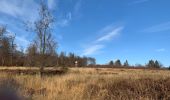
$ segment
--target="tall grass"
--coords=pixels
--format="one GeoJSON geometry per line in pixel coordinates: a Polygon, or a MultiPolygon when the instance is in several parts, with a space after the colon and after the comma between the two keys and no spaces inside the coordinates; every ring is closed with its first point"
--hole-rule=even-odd
{"type": "Polygon", "coordinates": [[[0,79],[6,78],[8,80],[9,78],[16,81],[17,85],[13,83],[10,85],[16,86],[18,93],[29,100],[85,100],[169,100],[170,98],[170,72],[165,70],[160,70],[126,69],[94,69],[88,68],[84,69],[72,68],[66,73],[68,74],[61,75],[49,76],[45,76],[42,78],[38,75],[9,75],[5,73],[1,73],[0,75],[0,79]]]}

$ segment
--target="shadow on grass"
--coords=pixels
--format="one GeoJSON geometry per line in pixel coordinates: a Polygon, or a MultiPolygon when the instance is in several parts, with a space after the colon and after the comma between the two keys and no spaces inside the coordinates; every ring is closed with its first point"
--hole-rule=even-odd
{"type": "Polygon", "coordinates": [[[20,97],[22,96],[19,96],[18,91],[20,87],[20,84],[18,83],[16,83],[18,82],[11,78],[6,78],[2,79],[1,77],[0,82],[0,100],[24,100],[20,97]]]}

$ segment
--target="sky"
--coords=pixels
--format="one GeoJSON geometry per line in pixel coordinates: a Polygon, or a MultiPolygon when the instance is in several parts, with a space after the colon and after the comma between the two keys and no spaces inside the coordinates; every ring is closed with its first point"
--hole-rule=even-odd
{"type": "MultiPolygon", "coordinates": [[[[145,64],[151,59],[155,60],[159,60],[163,65],[168,66],[170,65],[170,47],[169,43],[170,39],[170,0],[46,0],[48,7],[52,13],[55,18],[55,22],[52,27],[53,27],[52,33],[54,37],[58,44],[57,52],[65,51],[66,53],[73,52],[78,55],[85,56],[95,57],[98,64],[106,64],[111,60],[115,60],[119,59],[123,62],[127,59],[130,64],[145,64]]],[[[19,48],[25,49],[31,43],[35,37],[35,33],[26,31],[25,23],[29,22],[34,21],[38,18],[38,12],[39,4],[38,0],[0,0],[0,25],[6,25],[9,31],[16,34],[16,39],[15,41],[19,48]]]]}

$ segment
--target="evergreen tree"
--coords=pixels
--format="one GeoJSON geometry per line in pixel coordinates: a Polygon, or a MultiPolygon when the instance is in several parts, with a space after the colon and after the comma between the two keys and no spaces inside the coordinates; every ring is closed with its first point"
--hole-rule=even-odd
{"type": "Polygon", "coordinates": [[[152,68],[155,66],[155,62],[153,60],[149,60],[148,65],[147,63],[147,67],[152,68]]]}
{"type": "Polygon", "coordinates": [[[170,66],[169,65],[168,70],[170,70],[170,66]]]}
{"type": "Polygon", "coordinates": [[[115,66],[119,66],[118,67],[122,66],[121,61],[119,59],[115,61],[115,66]]]}
{"type": "Polygon", "coordinates": [[[152,60],[151,59],[147,65],[147,67],[152,68],[161,68],[163,66],[156,60],[157,61],[152,60]]]}
{"type": "Polygon", "coordinates": [[[128,61],[126,60],[124,64],[125,67],[128,67],[129,65],[128,61]]]}
{"type": "Polygon", "coordinates": [[[112,62],[111,60],[109,63],[110,66],[113,66],[114,64],[113,60],[112,62]]]}
{"type": "Polygon", "coordinates": [[[154,68],[161,68],[161,64],[156,60],[155,63],[154,68]]]}

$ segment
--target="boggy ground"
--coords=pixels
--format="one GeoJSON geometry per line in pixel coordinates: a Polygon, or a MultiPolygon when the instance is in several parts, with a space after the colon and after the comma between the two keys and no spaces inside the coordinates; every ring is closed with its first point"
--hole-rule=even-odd
{"type": "MultiPolygon", "coordinates": [[[[11,89],[16,90],[19,96],[25,99],[30,100],[170,100],[170,71],[166,70],[160,70],[138,69],[133,69],[113,68],[115,69],[109,68],[69,68],[66,73],[57,75],[46,75],[42,77],[37,74],[32,74],[34,75],[28,74],[11,74],[1,71],[0,72],[0,87],[4,87],[3,85],[11,89]]],[[[23,70],[27,70],[27,68],[12,68],[12,70],[19,70],[17,69],[23,70]]],[[[11,70],[10,68],[2,68],[0,70],[5,69],[11,70]]],[[[32,68],[32,70],[36,70],[36,68],[32,68]]]]}

